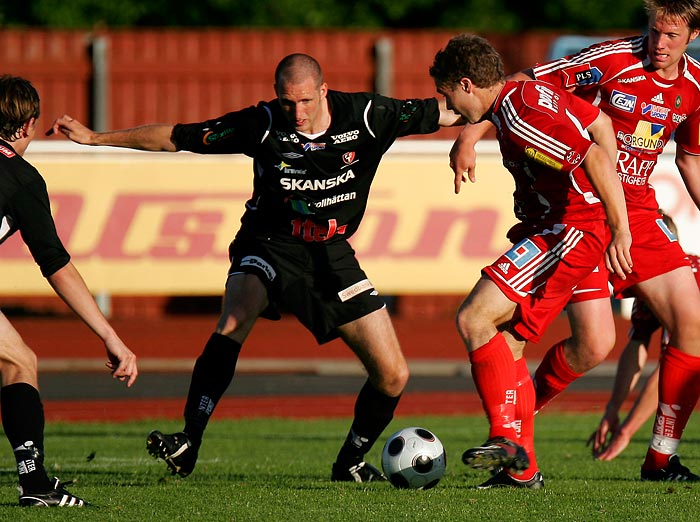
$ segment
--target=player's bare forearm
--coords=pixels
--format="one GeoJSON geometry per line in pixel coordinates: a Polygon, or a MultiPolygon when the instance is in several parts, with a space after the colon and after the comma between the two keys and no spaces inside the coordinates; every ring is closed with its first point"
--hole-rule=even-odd
{"type": "Polygon", "coordinates": [[[648,342],[636,339],[629,339],[621,354],[619,359],[614,382],[612,394],[605,411],[610,411],[617,414],[632,390],[636,385],[641,375],[642,370],[647,358],[647,346],[648,342]]]}
{"type": "Polygon", "coordinates": [[[607,152],[597,144],[593,144],[584,160],[583,167],[588,177],[599,196],[604,207],[612,238],[605,255],[607,268],[623,279],[632,271],[632,261],[630,251],[632,241],[623,189],[612,162],[607,152]]]}
{"type": "Polygon", "coordinates": [[[630,437],[635,434],[647,420],[656,412],[658,404],[658,393],[659,369],[658,364],[645,383],[643,389],[629,413],[623,424],[623,428],[626,429],[630,437]]]}
{"type": "Polygon", "coordinates": [[[494,125],[489,121],[485,121],[478,123],[465,125],[457,138],[450,151],[449,158],[449,164],[454,173],[454,180],[455,194],[460,192],[461,184],[469,179],[473,184],[476,180],[476,156],[475,147],[476,143],[482,139],[494,125]]]}
{"type": "Polygon", "coordinates": [[[164,124],[153,124],[120,130],[104,132],[97,132],[87,127],[77,120],[68,115],[63,115],[55,120],[51,128],[47,131],[47,135],[61,133],[73,141],[84,145],[121,147],[149,151],[177,151],[171,140],[173,126],[164,124]]]}
{"type": "Polygon", "coordinates": [[[73,264],[69,263],[51,275],[46,278],[56,293],[103,342],[106,348],[109,361],[107,365],[114,377],[126,382],[127,386],[131,386],[136,380],[138,373],[135,356],[121,341],[98,307],[81,276],[73,264]]]}

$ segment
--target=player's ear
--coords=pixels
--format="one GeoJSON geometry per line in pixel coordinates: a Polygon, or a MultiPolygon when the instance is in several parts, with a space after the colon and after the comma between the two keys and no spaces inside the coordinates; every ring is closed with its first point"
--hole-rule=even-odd
{"type": "Polygon", "coordinates": [[[461,89],[465,91],[467,93],[471,93],[473,85],[472,81],[469,78],[465,77],[460,79],[459,84],[461,89]]]}
{"type": "Polygon", "coordinates": [[[689,42],[690,42],[696,39],[700,33],[700,31],[699,29],[695,29],[691,31],[689,42]]]}
{"type": "Polygon", "coordinates": [[[328,86],[326,82],[323,82],[320,87],[319,91],[322,99],[323,98],[327,95],[328,90],[328,86]]]}
{"type": "Polygon", "coordinates": [[[36,123],[36,118],[32,117],[24,123],[21,128],[22,138],[29,136],[29,132],[33,127],[36,123]]]}

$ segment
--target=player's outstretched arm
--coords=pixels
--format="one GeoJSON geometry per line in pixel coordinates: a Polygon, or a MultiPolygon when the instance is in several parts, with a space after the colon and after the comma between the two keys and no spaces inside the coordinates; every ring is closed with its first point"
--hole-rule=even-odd
{"type": "MultiPolygon", "coordinates": [[[[611,460],[613,441],[617,452],[615,456],[621,452],[626,447],[626,443],[621,446],[619,415],[622,405],[638,382],[648,354],[647,350],[649,339],[644,340],[636,339],[629,339],[620,356],[615,377],[612,393],[598,427],[589,440],[592,445],[593,457],[603,460],[611,460]]],[[[624,424],[629,424],[629,416],[628,416],[624,424]]]]}
{"type": "Polygon", "coordinates": [[[599,454],[597,458],[604,461],[612,460],[621,453],[628,445],[632,437],[641,427],[656,411],[658,404],[658,391],[659,367],[657,366],[654,371],[647,380],[642,391],[624,421],[619,428],[614,434],[605,450],[599,454]]]}
{"type": "Polygon", "coordinates": [[[108,361],[106,365],[110,370],[113,376],[123,382],[129,387],[135,382],[138,374],[136,356],[124,345],[98,307],[81,276],[73,264],[69,263],[51,275],[46,278],[56,293],[103,342],[107,351],[108,361]]]}
{"type": "Polygon", "coordinates": [[[177,150],[170,138],[172,133],[173,125],[155,124],[141,126],[128,129],[104,132],[96,132],[90,129],[77,120],[68,115],[63,115],[55,120],[46,135],[62,133],[74,142],[87,145],[95,145],[121,147],[150,151],[166,151],[173,152],[177,150]]]}

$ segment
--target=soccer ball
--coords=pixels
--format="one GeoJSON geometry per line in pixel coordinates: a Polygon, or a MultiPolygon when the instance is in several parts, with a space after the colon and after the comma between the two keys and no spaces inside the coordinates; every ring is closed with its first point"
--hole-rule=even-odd
{"type": "Polygon", "coordinates": [[[396,432],[387,440],[382,453],[382,467],[384,472],[391,484],[398,488],[427,489],[434,487],[444,475],[446,467],[446,455],[442,443],[435,434],[425,428],[417,427],[409,427],[396,432]]]}

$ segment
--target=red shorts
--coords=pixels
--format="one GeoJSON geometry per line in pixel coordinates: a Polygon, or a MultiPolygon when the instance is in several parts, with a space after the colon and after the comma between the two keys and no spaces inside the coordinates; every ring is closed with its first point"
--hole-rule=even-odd
{"type": "Polygon", "coordinates": [[[518,304],[511,323],[516,332],[529,341],[538,341],[548,326],[564,308],[571,298],[575,287],[598,266],[605,249],[605,221],[585,222],[585,230],[577,225],[557,225],[548,230],[529,236],[519,242],[491,265],[484,268],[483,273],[489,277],[510,300],[518,304]]]}
{"type": "Polygon", "coordinates": [[[634,297],[631,287],[639,283],[659,275],[670,272],[682,266],[690,266],[690,262],[678,242],[677,238],[666,226],[658,213],[654,211],[646,211],[644,212],[635,212],[630,215],[630,229],[632,237],[632,243],[630,251],[633,265],[633,270],[624,281],[614,274],[610,274],[610,281],[614,290],[615,297],[634,297]]]}
{"type": "Polygon", "coordinates": [[[580,282],[577,285],[569,302],[574,303],[599,299],[603,298],[608,299],[611,297],[611,286],[609,282],[610,273],[606,267],[604,257],[597,267],[580,282]]]}

